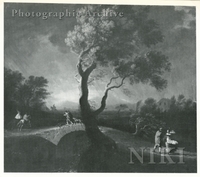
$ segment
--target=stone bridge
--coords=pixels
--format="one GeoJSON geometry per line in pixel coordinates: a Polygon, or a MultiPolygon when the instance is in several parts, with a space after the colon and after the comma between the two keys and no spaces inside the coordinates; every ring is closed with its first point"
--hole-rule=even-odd
{"type": "Polygon", "coordinates": [[[15,130],[11,131],[7,130],[4,131],[4,168],[5,172],[52,172],[62,171],[62,169],[69,171],[71,170],[71,166],[74,162],[79,160],[80,153],[81,153],[87,148],[88,144],[87,138],[84,132],[85,128],[83,124],[77,124],[73,125],[66,125],[46,128],[36,129],[22,129],[22,131],[15,130]]]}
{"type": "Polygon", "coordinates": [[[36,133],[36,135],[41,137],[51,142],[56,145],[58,144],[61,138],[67,134],[72,133],[70,132],[81,131],[85,131],[85,127],[84,124],[74,124],[70,125],[64,125],[59,127],[55,127],[47,129],[41,130],[36,133]]]}
{"type": "Polygon", "coordinates": [[[38,129],[22,129],[22,131],[5,131],[5,135],[4,133],[5,138],[8,137],[21,137],[30,136],[32,135],[37,137],[41,137],[49,141],[55,145],[59,145],[58,144],[61,138],[67,134],[71,133],[72,132],[81,131],[85,131],[85,127],[84,124],[81,124],[77,123],[79,124],[65,125],[59,126],[46,128],[38,129]]]}

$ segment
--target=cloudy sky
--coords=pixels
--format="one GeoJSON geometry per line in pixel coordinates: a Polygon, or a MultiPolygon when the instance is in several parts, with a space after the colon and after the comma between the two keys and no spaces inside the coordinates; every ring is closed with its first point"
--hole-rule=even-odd
{"type": "MultiPolygon", "coordinates": [[[[76,69],[77,58],[66,46],[64,41],[68,31],[73,29],[76,19],[72,16],[59,19],[59,17],[50,17],[46,19],[42,19],[42,17],[34,17],[29,13],[44,12],[63,12],[67,10],[70,12],[76,11],[80,5],[46,4],[7,4],[3,7],[5,8],[4,21],[4,65],[8,68],[20,71],[26,77],[31,75],[38,76],[43,76],[48,79],[49,83],[48,89],[51,94],[47,100],[47,106],[55,105],[61,108],[67,106],[65,101],[78,103],[79,93],[78,84],[74,78],[77,72],[76,69]]],[[[168,87],[164,90],[159,92],[154,88],[150,86],[141,84],[137,84],[131,87],[127,86],[132,93],[128,96],[124,95],[120,89],[112,91],[109,96],[108,104],[119,103],[134,103],[140,100],[144,100],[150,96],[158,100],[162,98],[169,98],[175,95],[183,94],[188,98],[196,100],[196,40],[195,7],[169,6],[151,6],[150,10],[149,17],[157,21],[165,37],[164,43],[158,45],[158,49],[168,56],[172,66],[171,71],[163,76],[168,80],[168,87]]],[[[98,102],[102,96],[106,84],[109,78],[103,80],[95,83],[95,85],[90,87],[90,99],[94,100],[98,102]]]]}

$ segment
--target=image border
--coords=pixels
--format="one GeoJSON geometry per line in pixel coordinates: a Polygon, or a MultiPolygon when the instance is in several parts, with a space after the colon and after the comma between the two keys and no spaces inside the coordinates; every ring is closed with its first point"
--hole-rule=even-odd
{"type": "MultiPolygon", "coordinates": [[[[4,93],[3,71],[4,63],[4,3],[8,2],[13,3],[41,3],[70,4],[113,4],[136,5],[158,5],[162,6],[164,5],[168,6],[169,5],[192,6],[196,6],[196,62],[196,88],[197,110],[197,172],[198,173],[194,174],[189,173],[192,175],[198,175],[199,169],[199,149],[199,142],[198,137],[200,130],[198,129],[199,125],[199,112],[200,108],[198,103],[199,97],[200,97],[198,93],[199,89],[199,75],[200,71],[198,70],[200,62],[199,63],[200,49],[199,43],[200,35],[199,36],[200,28],[200,1],[178,1],[180,0],[174,1],[169,0],[161,1],[155,1],[133,0],[101,0],[100,3],[96,0],[56,0],[58,1],[52,0],[14,0],[10,1],[4,0],[5,1],[1,1],[0,8],[1,31],[1,40],[2,38],[1,47],[1,55],[2,53],[1,68],[0,77],[2,87],[1,88],[1,105],[0,110],[2,117],[0,123],[2,135],[1,138],[1,158],[2,156],[0,163],[0,176],[4,177],[5,176],[13,176],[13,175],[22,177],[29,176],[34,176],[39,175],[51,177],[49,176],[57,176],[57,175],[61,176],[68,175],[72,176],[83,175],[87,175],[87,177],[91,175],[99,176],[102,175],[111,175],[111,174],[99,173],[73,173],[75,174],[69,173],[15,173],[11,172],[13,173],[4,172],[4,127],[3,123],[4,117],[4,101],[3,103],[4,93]]],[[[150,174],[148,173],[112,173],[115,177],[117,176],[125,175],[129,176],[130,175],[143,176],[147,176],[150,174]]],[[[152,173],[153,175],[158,176],[172,175],[173,174],[167,173],[168,174],[160,173],[152,173]]],[[[187,173],[175,173],[174,175],[187,175],[187,173]]]]}

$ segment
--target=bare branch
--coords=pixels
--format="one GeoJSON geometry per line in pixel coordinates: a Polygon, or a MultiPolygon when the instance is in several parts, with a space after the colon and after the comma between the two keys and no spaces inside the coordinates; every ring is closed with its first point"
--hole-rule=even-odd
{"type": "Polygon", "coordinates": [[[92,79],[88,81],[88,84],[91,84],[95,79],[93,77],[92,79]]]}
{"type": "Polygon", "coordinates": [[[79,78],[78,80],[78,75],[77,73],[74,77],[79,84],[80,82],[79,78]]]}
{"type": "Polygon", "coordinates": [[[106,90],[110,91],[108,90],[112,90],[112,89],[121,87],[124,83],[124,81],[128,76],[129,75],[125,76],[122,78],[122,79],[120,84],[116,86],[112,86],[106,89],[106,90]]]}
{"type": "Polygon", "coordinates": [[[141,119],[137,119],[137,123],[135,122],[136,131],[132,134],[134,135],[138,135],[139,132],[140,134],[140,132],[145,130],[146,128],[150,126],[150,124],[146,124],[142,127],[141,128],[141,123],[144,122],[144,119],[143,119],[139,118],[141,119]]]}
{"type": "Polygon", "coordinates": [[[106,104],[106,101],[108,94],[109,91],[115,88],[119,88],[120,87],[124,84],[124,80],[129,76],[127,75],[128,76],[124,76],[122,79],[120,84],[119,85],[110,87],[106,89],[103,98],[102,96],[101,105],[96,111],[94,111],[95,116],[96,115],[97,115],[102,112],[105,108],[106,104]]]}
{"type": "Polygon", "coordinates": [[[143,130],[149,126],[150,126],[148,123],[147,125],[143,125],[145,126],[140,129],[143,130]]]}
{"type": "Polygon", "coordinates": [[[120,77],[118,76],[114,77],[112,77],[107,85],[107,87],[113,82],[111,81],[120,77]]]}
{"type": "Polygon", "coordinates": [[[82,60],[80,58],[77,64],[77,68],[80,75],[83,76],[84,70],[83,72],[82,65],[82,60]]]}

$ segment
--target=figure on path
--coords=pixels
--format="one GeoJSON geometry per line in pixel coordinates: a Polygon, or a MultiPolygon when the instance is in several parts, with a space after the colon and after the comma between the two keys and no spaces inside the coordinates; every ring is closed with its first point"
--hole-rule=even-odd
{"type": "Polygon", "coordinates": [[[174,140],[171,139],[171,135],[175,133],[174,131],[167,130],[166,137],[166,143],[165,141],[166,149],[167,154],[168,153],[173,152],[177,150],[178,142],[174,140]]]}
{"type": "Polygon", "coordinates": [[[66,118],[66,125],[70,125],[73,124],[72,120],[73,116],[69,111],[65,111],[64,115],[66,118]]]}
{"type": "Polygon", "coordinates": [[[31,119],[30,114],[29,116],[26,112],[23,117],[17,124],[18,130],[21,131],[25,124],[29,126],[29,128],[31,128],[31,124],[30,119],[31,119]]]}
{"type": "Polygon", "coordinates": [[[155,137],[155,143],[153,152],[155,152],[155,151],[158,146],[159,150],[159,153],[161,153],[162,148],[162,144],[161,139],[162,141],[162,136],[163,132],[162,134],[162,128],[158,128],[160,129],[156,132],[155,137]]]}
{"type": "Polygon", "coordinates": [[[17,113],[14,119],[11,124],[11,130],[16,129],[14,128],[18,128],[17,127],[18,122],[22,119],[21,112],[18,110],[17,109],[17,113]]]}

